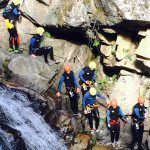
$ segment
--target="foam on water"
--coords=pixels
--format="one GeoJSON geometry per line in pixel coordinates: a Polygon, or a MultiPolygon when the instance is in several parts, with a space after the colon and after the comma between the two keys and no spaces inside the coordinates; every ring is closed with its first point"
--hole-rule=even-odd
{"type": "MultiPolygon", "coordinates": [[[[63,145],[63,143],[61,140],[56,134],[49,126],[39,114],[35,113],[31,107],[30,106],[31,102],[28,99],[26,95],[21,92],[11,90],[1,86],[0,89],[0,111],[1,115],[0,116],[0,120],[5,120],[6,123],[14,129],[15,129],[21,132],[21,136],[23,139],[28,149],[35,150],[64,150],[68,149],[63,145]]],[[[9,143],[9,138],[5,138],[5,139],[9,145],[11,150],[11,146],[9,143]]],[[[1,129],[0,132],[2,133],[1,129]]]]}

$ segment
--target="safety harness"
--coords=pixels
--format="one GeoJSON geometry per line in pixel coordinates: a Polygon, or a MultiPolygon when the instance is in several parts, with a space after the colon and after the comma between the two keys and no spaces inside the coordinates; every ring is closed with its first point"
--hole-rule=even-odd
{"type": "Polygon", "coordinates": [[[120,120],[118,119],[116,120],[112,120],[110,121],[110,125],[119,125],[120,124],[120,120]]]}
{"type": "Polygon", "coordinates": [[[86,83],[84,83],[80,86],[82,86],[84,90],[86,90],[92,86],[93,84],[93,82],[91,80],[88,86],[86,83]]]}
{"type": "Polygon", "coordinates": [[[94,103],[93,105],[89,105],[89,103],[86,107],[87,113],[92,113],[90,112],[96,108],[98,108],[98,104],[94,103]]]}

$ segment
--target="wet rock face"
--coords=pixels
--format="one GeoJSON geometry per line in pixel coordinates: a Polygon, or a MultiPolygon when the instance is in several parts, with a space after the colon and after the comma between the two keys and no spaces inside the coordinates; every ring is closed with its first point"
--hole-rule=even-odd
{"type": "Polygon", "coordinates": [[[114,25],[120,23],[125,20],[132,21],[145,21],[149,22],[150,6],[150,2],[147,0],[144,1],[140,0],[136,1],[132,0],[126,0],[122,1],[118,0],[112,0],[108,1],[102,0],[80,0],[70,1],[50,0],[52,1],[44,0],[33,0],[32,2],[26,1],[24,1],[21,10],[28,16],[36,22],[41,25],[52,25],[69,26],[76,27],[80,26],[84,27],[90,25],[90,22],[93,22],[95,19],[103,25],[114,25]],[[40,7],[40,14],[37,10],[37,9],[33,7],[36,6],[40,7]]]}

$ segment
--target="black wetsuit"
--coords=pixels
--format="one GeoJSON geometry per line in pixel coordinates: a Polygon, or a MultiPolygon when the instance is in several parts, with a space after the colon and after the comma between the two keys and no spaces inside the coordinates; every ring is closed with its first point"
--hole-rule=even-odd
{"type": "Polygon", "coordinates": [[[143,123],[145,118],[144,116],[146,109],[147,108],[143,105],[144,106],[140,106],[139,104],[137,104],[134,106],[133,113],[133,124],[131,128],[132,129],[132,133],[133,139],[132,138],[131,149],[133,150],[134,148],[134,146],[137,142],[138,144],[138,150],[142,150],[143,149],[142,146],[143,135],[144,129],[144,125],[143,123]]]}
{"type": "Polygon", "coordinates": [[[38,35],[40,34],[35,34],[31,39],[29,49],[29,55],[32,55],[33,54],[37,56],[42,56],[43,54],[45,62],[46,63],[48,63],[48,55],[49,55],[51,60],[54,60],[53,49],[53,48],[49,46],[50,47],[43,46],[45,47],[40,47],[40,44],[43,38],[43,36],[38,35]]]}

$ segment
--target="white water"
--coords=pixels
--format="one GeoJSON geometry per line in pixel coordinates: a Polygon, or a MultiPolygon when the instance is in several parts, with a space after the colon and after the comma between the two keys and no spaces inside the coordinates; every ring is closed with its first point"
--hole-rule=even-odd
{"type": "MultiPolygon", "coordinates": [[[[30,102],[25,94],[11,90],[8,89],[4,87],[0,87],[0,115],[1,119],[6,121],[8,125],[17,130],[21,132],[21,136],[23,139],[27,147],[27,149],[32,150],[64,150],[68,149],[63,145],[63,142],[59,139],[54,131],[50,128],[48,124],[46,124],[43,118],[38,114],[34,112],[32,108],[29,107],[30,103],[30,102]],[[4,115],[1,114],[5,113],[4,114],[4,115]]],[[[11,137],[7,137],[5,132],[4,134],[6,137],[3,136],[3,140],[5,140],[5,144],[6,142],[10,149],[14,150],[13,149],[10,143],[10,138],[13,138],[11,137]]],[[[0,128],[0,134],[4,132],[0,128]]],[[[0,148],[1,150],[1,145],[0,148]]]]}

